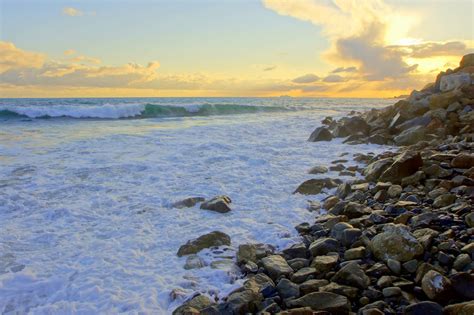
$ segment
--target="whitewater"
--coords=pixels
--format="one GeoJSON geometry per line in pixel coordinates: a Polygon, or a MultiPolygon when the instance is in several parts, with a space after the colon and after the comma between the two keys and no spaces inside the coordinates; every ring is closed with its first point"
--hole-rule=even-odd
{"type": "MultiPolygon", "coordinates": [[[[159,98],[101,99],[0,99],[0,314],[167,314],[197,292],[219,299],[242,284],[241,275],[232,262],[239,244],[250,242],[269,243],[280,249],[299,241],[294,225],[314,219],[315,214],[307,210],[308,200],[321,200],[326,195],[304,196],[292,193],[302,181],[317,177],[306,173],[314,165],[328,165],[344,153],[349,165],[355,165],[353,153],[382,152],[386,147],[374,145],[345,145],[340,139],[329,142],[309,143],[307,138],[325,116],[342,116],[353,110],[361,111],[390,105],[395,101],[384,99],[345,99],[283,98],[159,98]],[[178,258],[176,252],[186,241],[215,230],[223,231],[232,237],[231,247],[199,252],[207,265],[201,269],[184,270],[186,257],[178,258]],[[224,194],[232,198],[232,211],[224,214],[192,208],[174,209],[171,203],[193,196],[211,197],[224,194]]],[[[339,177],[335,171],[321,176],[339,177]]]]}

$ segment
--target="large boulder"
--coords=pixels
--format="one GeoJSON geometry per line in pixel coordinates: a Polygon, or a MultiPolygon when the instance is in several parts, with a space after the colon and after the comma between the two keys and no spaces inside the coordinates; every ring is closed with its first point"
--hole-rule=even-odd
{"type": "Polygon", "coordinates": [[[279,255],[271,255],[262,259],[261,261],[264,268],[267,272],[270,277],[274,280],[277,280],[281,275],[289,277],[288,276],[293,273],[293,269],[291,268],[283,257],[279,255]]]}
{"type": "Polygon", "coordinates": [[[406,262],[423,253],[423,247],[415,237],[413,234],[411,234],[406,226],[401,224],[396,225],[394,224],[387,224],[384,228],[382,233],[376,235],[370,242],[370,248],[375,257],[381,260],[387,261],[389,259],[396,260],[402,262],[406,262]]]}
{"type": "Polygon", "coordinates": [[[380,181],[385,182],[400,183],[403,178],[411,175],[418,171],[419,168],[423,166],[423,161],[419,152],[407,151],[398,156],[394,161],[382,174],[379,179],[380,181]]]}
{"type": "Polygon", "coordinates": [[[369,181],[377,181],[381,174],[393,163],[393,159],[391,158],[385,158],[376,161],[368,165],[364,171],[365,178],[369,181]]]}
{"type": "Polygon", "coordinates": [[[353,116],[355,117],[345,118],[341,119],[340,123],[341,123],[343,129],[345,129],[349,131],[349,135],[355,134],[357,133],[361,133],[365,135],[368,135],[370,128],[369,124],[362,118],[358,116],[353,116]]]}
{"type": "Polygon", "coordinates": [[[202,203],[200,207],[201,209],[213,211],[221,213],[225,213],[231,211],[230,204],[232,202],[230,198],[227,196],[217,196],[207,201],[202,203]]]}
{"type": "Polygon", "coordinates": [[[179,257],[183,256],[197,253],[203,249],[225,245],[230,247],[231,242],[231,238],[226,234],[222,232],[218,231],[213,231],[213,232],[203,235],[193,240],[188,241],[188,242],[180,247],[177,254],[179,257]]]}
{"type": "Polygon", "coordinates": [[[333,137],[330,131],[325,127],[318,127],[312,132],[308,140],[308,141],[312,142],[325,141],[331,141],[333,137]]]}
{"type": "Polygon", "coordinates": [[[405,130],[401,132],[401,133],[394,137],[394,141],[397,145],[404,146],[415,144],[421,141],[425,140],[427,131],[425,126],[419,125],[418,125],[405,130]]]}
{"type": "Polygon", "coordinates": [[[464,55],[460,62],[460,68],[471,67],[469,66],[474,66],[474,53],[472,53],[464,55]]]}
{"type": "Polygon", "coordinates": [[[450,91],[438,94],[435,94],[430,97],[429,104],[430,109],[447,108],[450,104],[460,100],[462,93],[457,90],[452,90],[454,91],[450,91]]]}
{"type": "Polygon", "coordinates": [[[440,80],[440,89],[443,93],[444,92],[460,88],[460,87],[471,84],[471,79],[469,74],[464,72],[459,72],[461,73],[457,73],[443,76],[440,80]]]}
{"type": "Polygon", "coordinates": [[[351,311],[351,305],[348,299],[344,296],[328,292],[313,292],[308,294],[307,294],[302,297],[288,302],[290,307],[309,307],[315,311],[324,311],[329,312],[334,315],[338,315],[347,314],[351,311]]]}

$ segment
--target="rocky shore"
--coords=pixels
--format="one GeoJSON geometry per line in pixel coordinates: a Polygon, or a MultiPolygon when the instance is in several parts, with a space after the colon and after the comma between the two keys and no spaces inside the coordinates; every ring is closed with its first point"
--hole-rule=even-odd
{"type": "MultiPolygon", "coordinates": [[[[244,244],[239,246],[236,261],[246,278],[243,287],[231,293],[224,301],[216,302],[203,295],[197,295],[175,310],[173,314],[350,314],[373,315],[382,314],[463,315],[474,314],[474,206],[474,54],[463,56],[459,68],[440,73],[434,83],[387,108],[352,115],[338,120],[329,117],[309,136],[309,141],[330,141],[335,137],[344,137],[347,144],[373,143],[400,146],[396,152],[386,152],[377,156],[360,154],[354,157],[366,167],[346,167],[344,159],[335,160],[331,166],[316,166],[308,172],[319,176],[296,187],[295,193],[311,195],[332,191],[321,203],[313,202],[308,207],[319,212],[313,222],[304,222],[295,227],[301,236],[301,242],[279,252],[264,244],[244,244]],[[320,178],[329,169],[339,171],[340,175],[354,176],[359,172],[365,178],[344,182],[336,178],[320,178]]],[[[181,247],[177,255],[188,255],[189,268],[200,262],[193,254],[204,248],[230,244],[230,238],[222,232],[216,231],[190,241],[181,247]]],[[[221,212],[230,211],[231,200],[224,195],[201,204],[202,209],[221,212]]],[[[175,206],[189,206],[205,200],[199,198],[181,202],[175,206]]]]}

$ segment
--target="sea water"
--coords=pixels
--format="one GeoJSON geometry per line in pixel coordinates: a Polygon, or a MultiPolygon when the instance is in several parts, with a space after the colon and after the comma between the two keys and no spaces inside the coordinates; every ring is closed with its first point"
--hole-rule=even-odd
{"type": "MultiPolygon", "coordinates": [[[[301,182],[318,176],[307,174],[308,169],[316,165],[328,165],[344,153],[349,165],[355,165],[353,153],[379,152],[387,148],[375,145],[345,145],[340,138],[329,142],[307,142],[309,135],[325,116],[342,116],[353,110],[359,111],[391,105],[393,100],[379,99],[254,98],[122,98],[118,99],[0,99],[0,312],[7,314],[118,314],[167,314],[197,292],[219,299],[242,284],[241,274],[231,261],[239,244],[250,242],[270,243],[279,250],[299,241],[294,225],[306,221],[311,222],[316,215],[307,210],[308,200],[321,200],[326,195],[306,196],[292,193],[301,182]],[[216,250],[205,250],[199,253],[206,265],[200,269],[184,270],[186,257],[176,257],[177,249],[187,241],[214,230],[225,232],[232,238],[232,246],[216,250]],[[230,196],[232,211],[224,214],[193,208],[177,209],[170,206],[175,202],[191,196],[211,197],[223,194],[230,196]]],[[[320,176],[339,177],[335,171],[320,176]]]]}

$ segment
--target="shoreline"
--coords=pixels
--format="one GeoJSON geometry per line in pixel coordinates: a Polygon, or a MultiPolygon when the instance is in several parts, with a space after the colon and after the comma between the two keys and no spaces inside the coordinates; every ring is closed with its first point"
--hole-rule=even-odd
{"type": "MultiPolygon", "coordinates": [[[[330,141],[335,137],[346,138],[345,143],[353,145],[369,143],[399,146],[398,152],[386,152],[374,157],[359,155],[359,161],[365,163],[364,179],[340,183],[332,178],[308,180],[300,185],[295,192],[314,196],[326,188],[337,188],[336,193],[325,198],[319,208],[328,213],[316,217],[315,222],[304,222],[295,227],[303,241],[277,253],[263,244],[240,244],[237,254],[237,262],[246,278],[243,287],[233,292],[223,301],[216,304],[203,295],[195,296],[176,309],[172,314],[242,314],[249,313],[272,314],[411,314],[472,314],[474,310],[473,294],[474,220],[474,86],[472,80],[474,65],[474,53],[463,57],[459,68],[440,73],[435,82],[421,91],[415,91],[406,99],[386,108],[373,110],[360,114],[353,113],[337,121],[327,116],[310,136],[309,141],[330,141]]],[[[185,244],[187,251],[180,249],[181,253],[196,253],[201,249],[230,243],[226,236],[212,232],[219,237],[202,236],[185,244]]],[[[229,212],[231,200],[224,196],[203,203],[200,207],[211,211],[229,212]]],[[[330,167],[339,167],[339,171],[355,175],[358,169],[346,169],[343,159],[330,167]]],[[[311,171],[325,174],[326,165],[311,171]]]]}

